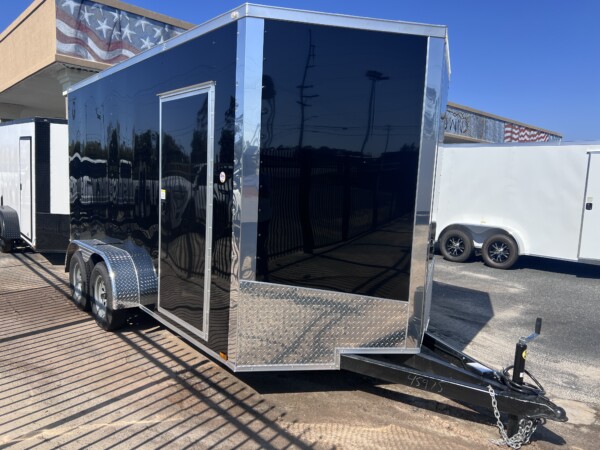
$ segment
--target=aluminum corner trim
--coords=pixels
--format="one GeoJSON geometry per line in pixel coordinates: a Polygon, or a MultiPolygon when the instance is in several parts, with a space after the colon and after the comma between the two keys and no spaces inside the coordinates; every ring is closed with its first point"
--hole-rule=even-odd
{"type": "Polygon", "coordinates": [[[235,365],[238,343],[238,306],[241,299],[240,280],[254,280],[256,273],[256,259],[258,208],[262,90],[264,30],[264,20],[256,18],[246,17],[238,21],[237,63],[236,72],[236,110],[235,114],[236,130],[234,146],[233,194],[232,209],[232,257],[228,351],[229,358],[235,365]]]}
{"type": "Polygon", "coordinates": [[[446,39],[429,37],[428,43],[426,75],[423,104],[422,127],[420,145],[416,199],[415,200],[415,216],[411,262],[411,274],[409,299],[410,305],[407,342],[407,348],[416,348],[420,347],[423,334],[427,326],[430,307],[431,273],[433,268],[429,256],[431,234],[430,229],[433,198],[435,167],[437,148],[440,136],[442,132],[441,113],[445,96],[444,89],[445,54],[446,46],[446,39]]]}

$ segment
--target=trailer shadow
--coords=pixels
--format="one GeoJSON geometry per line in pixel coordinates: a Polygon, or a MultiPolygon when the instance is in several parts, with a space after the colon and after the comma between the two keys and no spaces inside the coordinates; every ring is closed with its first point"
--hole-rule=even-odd
{"type": "Polygon", "coordinates": [[[521,256],[512,269],[513,270],[529,269],[562,274],[576,276],[577,278],[600,279],[600,265],[582,263],[529,256],[521,256]]]}
{"type": "Polygon", "coordinates": [[[66,256],[64,252],[60,253],[49,253],[43,252],[41,254],[47,262],[53,266],[63,266],[64,268],[65,262],[65,256],[66,256]]]}
{"type": "Polygon", "coordinates": [[[492,304],[489,294],[485,292],[433,281],[432,301],[429,330],[436,337],[447,342],[457,349],[462,351],[479,333],[494,316],[492,304]]]}

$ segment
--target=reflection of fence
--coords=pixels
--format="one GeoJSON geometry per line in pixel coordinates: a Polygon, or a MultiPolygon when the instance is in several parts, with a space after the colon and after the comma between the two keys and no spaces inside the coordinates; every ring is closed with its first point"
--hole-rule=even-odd
{"type": "Polygon", "coordinates": [[[135,198],[134,187],[132,164],[130,161],[124,160],[120,160],[119,165],[119,179],[117,191],[117,204],[125,206],[130,206],[134,205],[135,198]]]}
{"type": "Polygon", "coordinates": [[[82,205],[101,204],[106,204],[109,200],[108,163],[103,159],[94,159],[86,157],[81,157],[78,153],[70,159],[70,192],[71,202],[79,199],[82,205]]]}
{"type": "Polygon", "coordinates": [[[273,256],[296,251],[305,246],[306,230],[302,233],[300,195],[308,195],[309,209],[308,215],[309,229],[315,248],[324,247],[346,241],[383,225],[405,214],[413,212],[416,181],[415,177],[418,151],[408,151],[388,153],[378,158],[366,158],[328,150],[311,150],[309,175],[302,180],[301,160],[293,148],[261,151],[261,203],[269,202],[271,213],[266,254],[273,256]]]}

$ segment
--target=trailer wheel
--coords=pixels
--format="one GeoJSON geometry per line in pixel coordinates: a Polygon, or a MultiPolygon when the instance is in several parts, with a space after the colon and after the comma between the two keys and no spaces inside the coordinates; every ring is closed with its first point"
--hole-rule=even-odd
{"type": "Polygon", "coordinates": [[[69,266],[69,279],[71,290],[71,299],[78,308],[86,312],[90,307],[89,300],[89,278],[87,266],[80,252],[78,250],[72,257],[69,266]]]}
{"type": "Polygon", "coordinates": [[[445,260],[456,262],[465,262],[471,257],[473,250],[473,245],[472,240],[468,233],[460,229],[451,229],[444,231],[440,239],[440,251],[445,260]]]}
{"type": "Polygon", "coordinates": [[[3,253],[8,253],[12,252],[13,248],[13,244],[12,240],[8,239],[0,238],[0,251],[3,253]]]}
{"type": "Polygon", "coordinates": [[[484,243],[482,249],[482,256],[484,263],[490,267],[500,269],[508,269],[514,265],[518,258],[518,247],[514,239],[506,234],[496,234],[487,239],[484,243]]]}
{"type": "Polygon", "coordinates": [[[106,331],[110,331],[115,330],[123,326],[126,318],[124,310],[115,310],[113,307],[114,302],[112,289],[109,274],[105,264],[100,262],[95,265],[90,277],[90,301],[91,311],[98,325],[106,331]]]}

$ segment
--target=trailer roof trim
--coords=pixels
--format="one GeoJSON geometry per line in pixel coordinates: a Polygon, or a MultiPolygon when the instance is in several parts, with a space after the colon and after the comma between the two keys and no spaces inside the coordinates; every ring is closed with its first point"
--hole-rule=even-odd
{"type": "Polygon", "coordinates": [[[438,145],[441,148],[445,147],[460,148],[487,147],[510,147],[514,146],[519,147],[533,147],[548,146],[548,145],[565,147],[572,146],[595,146],[600,145],[600,141],[554,141],[550,142],[516,142],[494,143],[446,143],[438,145]]]}
{"type": "MultiPolygon", "coordinates": [[[[135,64],[228,24],[247,17],[307,23],[319,25],[359,29],[402,34],[418,35],[437,38],[447,39],[447,27],[443,25],[433,25],[384,19],[372,18],[321,12],[300,10],[247,3],[205,22],[161,44],[142,52],[131,58],[115,65],[72,86],[63,92],[64,96],[107,76],[120,71],[135,64]]],[[[446,47],[446,56],[448,63],[448,72],[450,69],[448,45],[446,47]]]]}
{"type": "Polygon", "coordinates": [[[240,14],[240,18],[245,17],[249,17],[307,23],[320,25],[337,26],[347,28],[355,28],[368,30],[389,32],[401,34],[407,34],[428,36],[433,37],[446,38],[447,32],[447,27],[443,25],[434,25],[377,18],[372,18],[331,13],[292,9],[288,8],[260,5],[248,3],[235,10],[231,13],[233,14],[238,10],[244,10],[244,15],[240,14]]]}
{"type": "Polygon", "coordinates": [[[4,122],[0,122],[0,127],[18,124],[35,122],[38,123],[43,122],[41,123],[63,124],[67,124],[69,120],[63,119],[54,118],[36,117],[31,117],[29,118],[19,119],[6,121],[4,122]]]}

